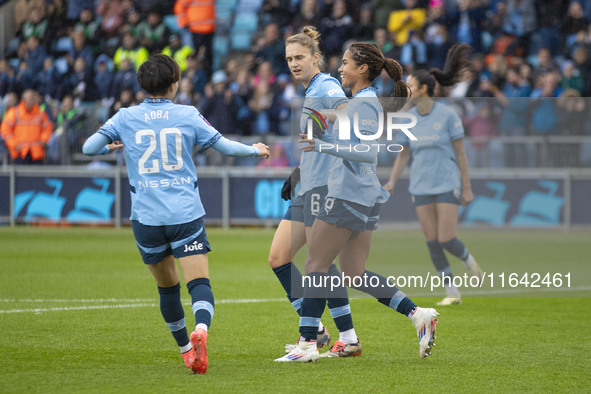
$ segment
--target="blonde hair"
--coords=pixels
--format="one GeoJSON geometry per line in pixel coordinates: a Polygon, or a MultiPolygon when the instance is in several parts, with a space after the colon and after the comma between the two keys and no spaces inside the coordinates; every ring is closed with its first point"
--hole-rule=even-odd
{"type": "Polygon", "coordinates": [[[326,63],[323,55],[319,48],[319,44],[320,34],[316,28],[312,26],[306,26],[302,28],[302,32],[291,36],[286,39],[285,45],[294,44],[299,44],[309,49],[312,55],[318,54],[319,56],[318,67],[320,71],[325,71],[326,67],[326,63]]]}

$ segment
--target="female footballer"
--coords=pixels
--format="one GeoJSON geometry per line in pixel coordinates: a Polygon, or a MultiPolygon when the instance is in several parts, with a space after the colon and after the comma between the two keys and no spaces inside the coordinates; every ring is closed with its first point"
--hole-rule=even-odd
{"type": "MultiPolygon", "coordinates": [[[[326,195],[329,169],[334,158],[327,155],[321,155],[315,152],[305,152],[301,154],[300,165],[286,181],[282,196],[285,200],[291,198],[298,180],[301,186],[298,195],[292,202],[284,218],[280,223],[276,231],[269,254],[269,263],[285,290],[288,298],[298,313],[301,313],[302,276],[296,265],[292,261],[294,256],[305,243],[320,206],[326,195]]],[[[306,89],[303,114],[300,120],[301,133],[306,131],[309,113],[326,109],[341,109],[349,102],[337,80],[322,72],[325,68],[323,56],[319,48],[319,34],[316,28],[307,25],[300,33],[287,38],[286,43],[286,61],[294,78],[303,84],[306,89]]],[[[340,286],[328,301],[329,310],[339,331],[339,339],[349,342],[357,338],[353,325],[347,291],[344,286],[340,286]]],[[[330,335],[320,322],[315,340],[319,348],[330,343],[330,335]]],[[[342,353],[342,357],[358,355],[362,352],[359,344],[352,352],[342,353]]],[[[340,272],[333,263],[330,267],[330,274],[338,276],[340,272]]],[[[286,352],[291,351],[295,345],[286,345],[286,352]]]]}
{"type": "Polygon", "coordinates": [[[457,230],[459,205],[465,206],[473,200],[473,196],[464,146],[464,129],[459,116],[450,108],[432,99],[437,82],[442,87],[455,85],[463,71],[468,65],[467,55],[471,51],[471,47],[465,44],[453,45],[448,52],[444,69],[418,70],[408,77],[408,84],[412,91],[413,101],[416,105],[409,111],[418,118],[418,124],[411,130],[418,140],[411,140],[405,135],[400,135],[399,143],[405,147],[398,155],[393,166],[389,181],[383,187],[392,193],[401,173],[412,157],[409,189],[427,244],[433,264],[444,280],[447,296],[436,304],[440,305],[451,305],[461,303],[460,291],[452,284],[453,276],[450,265],[445,255],[445,250],[462,260],[470,275],[482,279],[482,271],[463,243],[457,237],[457,230]]]}
{"type": "MultiPolygon", "coordinates": [[[[414,324],[419,338],[421,358],[429,355],[434,342],[437,311],[431,308],[420,308],[398,289],[388,284],[385,277],[366,270],[365,265],[370,249],[372,231],[376,229],[380,207],[389,197],[376,176],[377,150],[373,149],[367,152],[357,152],[353,149],[338,149],[337,146],[349,146],[361,142],[360,138],[354,135],[348,140],[342,140],[334,133],[334,149],[320,150],[321,142],[302,135],[302,141],[310,145],[301,148],[304,152],[317,151],[334,157],[328,178],[328,192],[318,216],[311,229],[308,241],[309,251],[306,262],[306,275],[310,280],[305,282],[300,323],[300,339],[296,347],[288,354],[276,360],[284,362],[296,361],[301,362],[314,361],[320,357],[314,342],[317,326],[326,304],[327,288],[318,284],[326,283],[330,263],[338,256],[343,273],[349,277],[364,277],[369,278],[360,285],[353,284],[354,288],[369,293],[382,303],[408,317],[414,324]],[[368,283],[378,283],[374,288],[368,283]]],[[[343,86],[351,89],[353,96],[346,110],[352,120],[356,119],[360,133],[367,136],[376,134],[382,108],[372,84],[384,68],[395,82],[395,97],[407,97],[409,92],[402,78],[402,68],[395,60],[385,58],[377,45],[368,43],[354,43],[346,51],[339,69],[343,86]]],[[[338,340],[329,351],[321,356],[336,357],[351,344],[338,340]]]]}
{"type": "Polygon", "coordinates": [[[139,69],[137,76],[139,84],[148,94],[149,98],[137,106],[121,109],[84,143],[83,152],[88,155],[100,155],[124,148],[126,165],[130,184],[132,207],[132,226],[137,245],[143,260],[156,280],[160,297],[160,309],[164,319],[179,347],[186,366],[195,373],[204,374],[208,367],[206,344],[209,326],[214,313],[214,299],[210,284],[207,252],[211,251],[203,222],[204,210],[199,193],[198,178],[192,158],[193,147],[197,144],[205,149],[212,148],[224,154],[235,156],[269,156],[269,148],[261,143],[248,146],[225,138],[205,120],[195,107],[171,103],[179,88],[180,68],[170,56],[159,54],[151,56],[139,69]],[[192,309],[196,320],[195,330],[188,337],[180,292],[179,275],[175,259],[178,259],[192,302],[192,309]]]}

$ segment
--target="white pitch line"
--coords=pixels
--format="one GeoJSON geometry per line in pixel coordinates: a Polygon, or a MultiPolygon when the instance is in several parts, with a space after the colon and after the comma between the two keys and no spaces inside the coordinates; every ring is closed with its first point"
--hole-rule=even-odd
{"type": "MultiPolygon", "coordinates": [[[[15,299],[6,298],[4,299],[0,299],[0,302],[9,303],[99,303],[103,302],[128,303],[152,303],[157,301],[157,298],[145,299],[129,299],[125,298],[119,299],[114,298],[104,299],[15,299]]],[[[286,298],[266,298],[264,299],[234,299],[216,300],[215,304],[230,304],[253,303],[277,302],[286,300],[286,298]]]]}
{"type": "Polygon", "coordinates": [[[481,291],[474,291],[472,292],[468,291],[461,293],[468,295],[493,295],[498,294],[500,295],[505,294],[524,293],[529,292],[533,293],[540,292],[566,292],[583,291],[587,291],[591,290],[591,286],[577,286],[575,287],[560,287],[552,288],[554,287],[544,288],[523,288],[525,289],[517,288],[510,288],[501,290],[497,290],[493,289],[481,291]]]}
{"type": "Polygon", "coordinates": [[[215,303],[218,304],[231,304],[252,303],[256,303],[277,302],[288,301],[286,297],[285,297],[280,298],[258,299],[236,299],[216,300],[215,303]]]}
{"type": "Polygon", "coordinates": [[[156,299],[119,299],[111,298],[101,299],[103,298],[95,299],[34,299],[30,298],[24,299],[11,299],[7,298],[5,299],[0,299],[0,302],[9,303],[38,303],[42,302],[59,303],[86,303],[109,302],[126,302],[130,303],[143,302],[154,302],[156,299]]]}
{"type": "MultiPolygon", "coordinates": [[[[150,307],[155,307],[160,304],[154,303],[145,303],[144,299],[141,303],[114,304],[104,305],[73,306],[42,308],[0,310],[0,314],[23,313],[36,313],[62,311],[95,310],[98,309],[114,309],[127,308],[150,307]]],[[[275,298],[273,299],[229,299],[216,301],[216,304],[230,304],[253,303],[260,303],[285,301],[287,298],[275,298]]],[[[100,302],[100,299],[90,300],[59,300],[55,299],[51,300],[38,299],[34,300],[30,299],[16,299],[12,300],[8,299],[2,299],[1,302],[33,302],[33,301],[41,303],[46,302],[63,302],[68,301],[73,302],[77,301],[88,302],[100,302]]],[[[120,302],[124,302],[127,300],[117,300],[120,302]]],[[[116,299],[110,299],[111,303],[116,299]]],[[[189,303],[183,303],[186,305],[192,305],[189,303]]]]}
{"type": "MultiPolygon", "coordinates": [[[[82,303],[119,302],[123,302],[123,304],[73,306],[42,308],[0,310],[0,314],[21,313],[36,313],[60,311],[94,310],[99,309],[135,308],[142,307],[155,307],[159,305],[152,299],[118,299],[110,298],[108,299],[0,299],[0,302],[9,303],[82,303]]],[[[488,295],[498,295],[544,292],[563,292],[586,291],[591,290],[591,286],[579,286],[575,287],[550,288],[524,289],[517,289],[487,290],[475,292],[464,292],[463,294],[471,296],[488,295]]],[[[224,299],[216,301],[216,304],[232,304],[255,303],[284,302],[286,298],[265,298],[261,299],[224,299]]],[[[412,297],[421,298],[430,297],[434,294],[426,295],[419,294],[412,297]]],[[[351,300],[368,298],[370,297],[360,297],[351,300]]],[[[184,305],[191,305],[185,302],[184,305]]]]}
{"type": "MultiPolygon", "coordinates": [[[[551,287],[547,288],[543,287],[537,288],[511,288],[480,290],[470,291],[470,287],[464,291],[462,287],[461,294],[468,296],[502,295],[529,293],[533,295],[537,293],[560,292],[564,292],[587,291],[591,290],[591,286],[577,286],[573,287],[559,287],[555,288],[551,287]]],[[[431,293],[430,294],[422,293],[413,294],[413,297],[418,298],[427,298],[444,294],[445,293],[431,293]]]]}
{"type": "Polygon", "coordinates": [[[35,313],[61,311],[91,310],[96,309],[109,309],[126,308],[149,307],[154,307],[159,305],[157,304],[120,304],[118,305],[96,305],[73,307],[67,307],[45,308],[23,309],[0,310],[0,314],[19,313],[24,313],[28,312],[35,313]]]}

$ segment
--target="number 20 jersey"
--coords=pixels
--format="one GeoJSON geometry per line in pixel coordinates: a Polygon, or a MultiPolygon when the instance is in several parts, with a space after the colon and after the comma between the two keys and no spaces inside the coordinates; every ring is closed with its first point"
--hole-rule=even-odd
{"type": "Polygon", "coordinates": [[[195,107],[174,104],[168,99],[146,99],[142,104],[133,107],[121,109],[97,131],[113,141],[121,141],[124,145],[125,160],[130,184],[132,207],[131,219],[136,220],[145,225],[172,225],[190,222],[206,214],[199,195],[197,172],[191,157],[194,145],[201,145],[205,150],[221,138],[221,134],[207,122],[195,107]]]}

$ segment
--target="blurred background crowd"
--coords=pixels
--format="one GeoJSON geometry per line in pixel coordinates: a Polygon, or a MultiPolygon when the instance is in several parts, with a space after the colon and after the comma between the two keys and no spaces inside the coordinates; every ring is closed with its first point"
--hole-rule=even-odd
{"type": "MultiPolygon", "coordinates": [[[[0,63],[0,108],[3,119],[28,91],[52,125],[52,134],[43,136],[44,157],[32,161],[53,164],[75,164],[83,160],[79,152],[84,139],[120,108],[134,105],[145,99],[136,79],[136,71],[150,53],[162,52],[173,56],[181,66],[182,78],[175,102],[196,106],[218,131],[246,141],[264,138],[272,147],[272,159],[263,163],[267,166],[288,166],[298,160],[290,143],[292,99],[303,96],[305,88],[291,78],[285,61],[284,39],[306,25],[317,26],[322,35],[322,46],[330,74],[337,77],[343,51],[351,41],[374,41],[388,57],[398,60],[408,73],[417,68],[443,67],[447,50],[455,43],[469,43],[474,49],[470,66],[458,85],[439,94],[455,107],[464,120],[471,167],[578,167],[591,165],[591,103],[585,98],[591,96],[591,0],[220,0],[216,1],[164,0],[16,0],[2,6],[4,18],[14,18],[16,33],[4,48],[0,63]]],[[[219,155],[196,151],[197,164],[255,165],[258,161],[247,159],[224,161],[219,155]]],[[[393,84],[385,73],[376,82],[379,96],[390,96],[393,84]]],[[[2,137],[9,133],[15,120],[3,121],[2,137]]],[[[0,143],[4,161],[11,161],[7,147],[0,143]]],[[[381,164],[390,165],[394,157],[383,156],[381,164]]]]}

